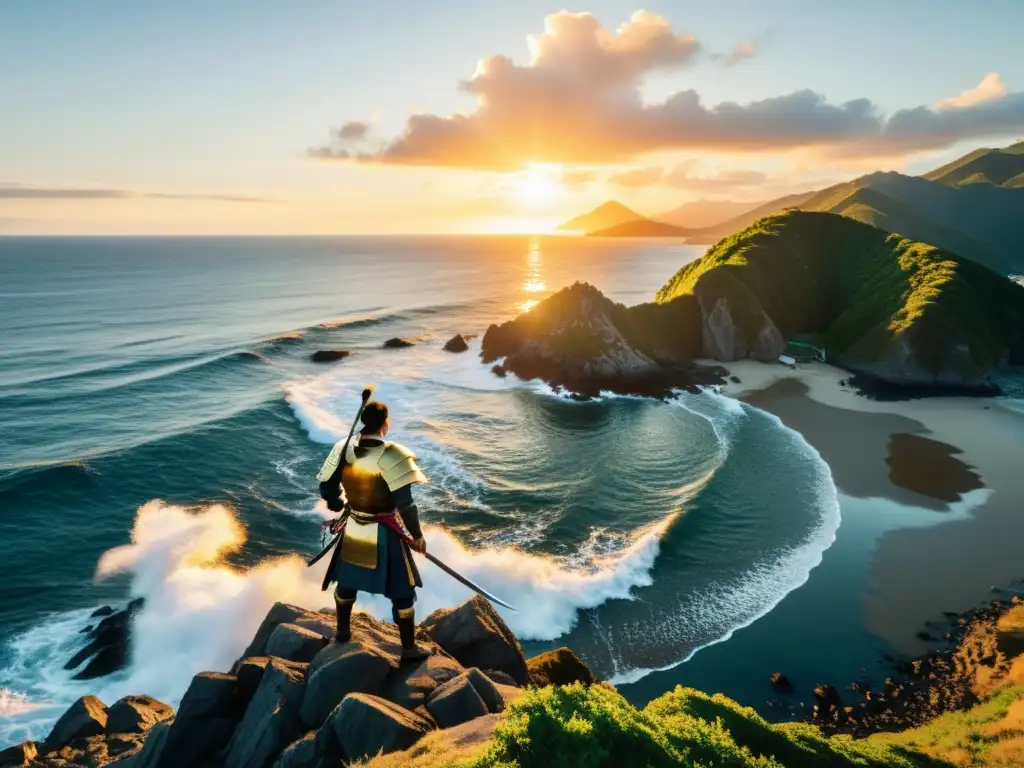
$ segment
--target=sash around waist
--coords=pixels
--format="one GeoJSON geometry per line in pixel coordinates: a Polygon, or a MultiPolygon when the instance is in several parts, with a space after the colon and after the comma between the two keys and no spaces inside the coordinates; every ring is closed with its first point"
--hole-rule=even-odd
{"type": "Polygon", "coordinates": [[[383,519],[396,516],[396,510],[380,513],[369,513],[352,510],[348,513],[350,518],[357,523],[366,524],[366,523],[379,522],[383,519]]]}

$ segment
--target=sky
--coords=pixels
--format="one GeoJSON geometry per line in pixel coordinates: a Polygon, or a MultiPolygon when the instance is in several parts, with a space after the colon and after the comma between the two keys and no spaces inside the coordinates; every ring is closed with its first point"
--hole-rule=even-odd
{"type": "Polygon", "coordinates": [[[650,216],[699,198],[759,200],[819,187],[883,168],[918,174],[980,146],[999,146],[1024,136],[1024,57],[1018,53],[1024,1],[884,0],[837,3],[812,0],[627,1],[587,0],[569,8],[539,0],[493,3],[458,0],[306,0],[295,4],[264,0],[30,1],[0,4],[0,234],[234,234],[501,232],[541,231],[612,198],[650,216]]]}

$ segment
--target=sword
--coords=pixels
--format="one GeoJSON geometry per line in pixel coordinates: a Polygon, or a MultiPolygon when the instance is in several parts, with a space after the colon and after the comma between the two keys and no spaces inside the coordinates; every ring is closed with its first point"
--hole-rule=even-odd
{"type": "Polygon", "coordinates": [[[438,558],[428,552],[420,552],[420,554],[461,583],[490,601],[513,611],[517,611],[518,609],[490,593],[474,583],[469,579],[456,571],[438,558]]]}
{"type": "MultiPolygon", "coordinates": [[[[384,519],[378,521],[397,534],[415,552],[421,555],[465,586],[494,603],[514,611],[518,609],[490,593],[450,567],[437,557],[428,552],[420,552],[412,547],[413,539],[400,529],[397,524],[392,525],[384,519]]],[[[344,534],[343,530],[314,557],[308,561],[307,566],[312,566],[332,550],[338,543],[344,534]]]]}

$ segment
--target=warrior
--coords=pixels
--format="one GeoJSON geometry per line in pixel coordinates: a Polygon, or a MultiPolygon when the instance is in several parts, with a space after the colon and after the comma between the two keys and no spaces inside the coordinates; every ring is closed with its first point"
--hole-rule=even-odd
{"type": "Polygon", "coordinates": [[[320,482],[320,493],[330,510],[343,514],[329,524],[331,531],[342,538],[333,555],[324,584],[336,582],[334,597],[337,609],[337,642],[347,642],[351,637],[351,615],[358,591],[381,594],[391,599],[394,620],[400,631],[403,660],[423,659],[431,652],[415,642],[414,590],[423,585],[409,547],[425,554],[426,548],[411,487],[426,480],[411,451],[400,444],[385,440],[390,425],[388,407],[381,402],[369,401],[363,407],[359,419],[363,425],[356,439],[340,441],[332,449],[317,477],[320,482]]]}

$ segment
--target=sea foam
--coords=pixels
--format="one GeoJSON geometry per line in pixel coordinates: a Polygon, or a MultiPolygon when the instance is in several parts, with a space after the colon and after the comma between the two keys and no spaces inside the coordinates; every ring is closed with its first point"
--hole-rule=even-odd
{"type": "MultiPolygon", "coordinates": [[[[189,510],[154,499],[138,509],[129,544],[106,551],[98,563],[97,579],[128,573],[132,597],[145,597],[145,605],[134,620],[131,663],[123,673],[92,681],[74,681],[62,665],[83,642],[79,630],[88,622],[89,608],[52,616],[14,639],[10,647],[13,659],[5,672],[0,700],[5,721],[0,727],[0,743],[43,737],[61,711],[77,697],[92,692],[109,704],[124,695],[144,692],[176,706],[193,675],[203,670],[226,670],[243,651],[269,609],[278,600],[317,610],[332,605],[331,593],[320,590],[324,566],[308,568],[300,555],[267,559],[246,570],[230,566],[224,559],[243,546],[246,534],[230,508],[218,504],[189,510]]],[[[425,527],[432,552],[458,571],[523,610],[498,609],[514,633],[522,639],[552,640],[573,629],[578,611],[596,606],[610,599],[630,599],[632,587],[651,584],[650,570],[657,555],[660,537],[671,522],[671,517],[644,531],[617,554],[593,560],[587,569],[573,570],[555,558],[532,555],[510,549],[467,550],[444,528],[425,527]]],[[[473,594],[430,562],[419,562],[425,587],[418,591],[417,613],[421,618],[437,608],[454,607],[473,594]]],[[[356,605],[382,618],[390,618],[390,603],[382,597],[366,595],[356,605]]]]}

